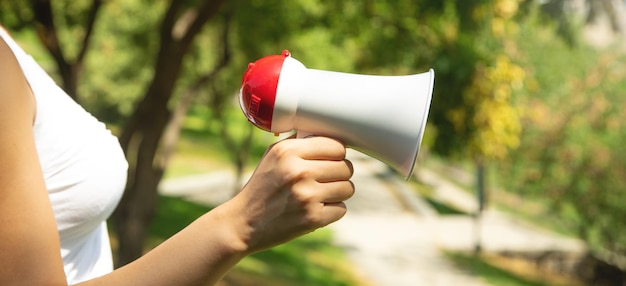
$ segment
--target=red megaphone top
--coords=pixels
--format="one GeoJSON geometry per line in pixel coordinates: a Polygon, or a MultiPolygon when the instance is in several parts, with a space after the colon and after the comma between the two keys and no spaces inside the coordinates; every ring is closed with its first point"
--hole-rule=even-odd
{"type": "Polygon", "coordinates": [[[256,126],[267,131],[271,131],[273,113],[277,90],[278,82],[283,64],[285,58],[290,56],[289,50],[284,50],[281,55],[275,55],[263,57],[255,62],[249,64],[247,69],[242,78],[242,86],[240,92],[240,105],[248,120],[256,126]]]}

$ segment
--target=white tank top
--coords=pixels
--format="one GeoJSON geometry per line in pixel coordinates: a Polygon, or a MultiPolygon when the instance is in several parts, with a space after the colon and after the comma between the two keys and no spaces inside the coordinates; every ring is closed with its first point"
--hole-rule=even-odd
{"type": "Polygon", "coordinates": [[[128,166],[117,139],[106,127],[71,99],[28,54],[27,55],[0,26],[0,35],[8,44],[17,58],[35,97],[36,103],[36,114],[33,129],[36,146],[46,185],[54,212],[61,243],[61,252],[68,283],[73,284],[109,273],[113,268],[112,259],[106,221],[120,200],[125,186],[128,166]]]}

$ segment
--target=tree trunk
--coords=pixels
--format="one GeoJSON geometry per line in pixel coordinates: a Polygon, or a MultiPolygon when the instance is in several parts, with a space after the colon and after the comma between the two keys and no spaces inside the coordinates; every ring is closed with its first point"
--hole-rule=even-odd
{"type": "Polygon", "coordinates": [[[173,92],[182,67],[182,61],[195,37],[201,30],[203,25],[210,19],[216,15],[223,0],[203,1],[196,9],[187,13],[180,13],[185,4],[181,1],[172,1],[162,21],[160,32],[160,48],[156,61],[154,75],[148,90],[127,122],[120,137],[120,143],[125,152],[129,165],[128,178],[125,193],[118,207],[111,217],[117,231],[118,245],[116,267],[121,266],[131,262],[143,254],[143,246],[148,227],[156,211],[158,194],[157,188],[165,169],[163,165],[156,161],[160,142],[171,115],[168,108],[168,104],[173,92]]]}
{"type": "Polygon", "coordinates": [[[485,168],[483,159],[475,159],[476,175],[476,185],[477,207],[476,213],[474,214],[475,242],[474,251],[474,255],[480,255],[482,251],[482,214],[485,208],[487,198],[485,184],[485,168]]]}
{"type": "MultiPolygon", "coordinates": [[[[168,121],[170,113],[164,105],[149,101],[142,101],[141,106],[148,106],[138,110],[133,117],[129,126],[136,126],[133,131],[125,128],[124,133],[127,140],[123,147],[129,162],[128,180],[124,196],[112,217],[118,233],[118,264],[123,265],[129,263],[143,254],[143,245],[148,225],[152,218],[156,209],[158,195],[156,189],[165,169],[160,166],[153,164],[161,136],[168,121]]],[[[166,84],[156,82],[153,86],[158,87],[166,84]]]]}
{"type": "Polygon", "coordinates": [[[604,15],[607,19],[613,32],[622,35],[626,34],[626,4],[619,0],[590,0],[592,1],[587,1],[588,5],[588,9],[586,21],[588,23],[594,23],[598,21],[604,15]]]}
{"type": "Polygon", "coordinates": [[[85,57],[89,49],[89,45],[96,19],[99,11],[102,4],[102,0],[93,0],[88,12],[87,22],[84,23],[85,29],[84,36],[78,41],[80,44],[79,50],[73,62],[69,61],[64,53],[59,41],[57,30],[53,17],[51,2],[50,0],[31,1],[31,7],[33,11],[34,19],[37,24],[36,29],[38,37],[54,60],[57,66],[59,75],[61,76],[63,89],[69,96],[77,102],[80,102],[77,88],[80,74],[81,74],[85,57]]]}

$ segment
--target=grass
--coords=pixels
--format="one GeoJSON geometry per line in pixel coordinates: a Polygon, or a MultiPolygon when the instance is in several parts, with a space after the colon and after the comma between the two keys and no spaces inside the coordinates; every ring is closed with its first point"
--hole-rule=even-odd
{"type": "Polygon", "coordinates": [[[439,201],[434,198],[434,190],[432,186],[426,184],[415,179],[408,181],[415,193],[415,195],[421,197],[431,207],[440,215],[471,215],[471,214],[459,209],[454,206],[439,201]]]}
{"type": "Polygon", "coordinates": [[[547,286],[549,285],[538,281],[534,281],[522,276],[514,274],[508,271],[488,263],[479,256],[475,256],[466,254],[449,252],[445,252],[445,256],[458,266],[476,276],[480,276],[488,283],[492,285],[507,286],[547,286]]]}
{"type": "Polygon", "coordinates": [[[471,215],[469,214],[449,205],[439,202],[431,198],[425,197],[424,196],[424,200],[440,215],[471,215]]]}
{"type": "MultiPolygon", "coordinates": [[[[340,285],[368,285],[356,273],[345,257],[342,250],[332,245],[332,233],[324,228],[277,247],[247,257],[231,270],[219,284],[223,286],[238,285],[340,285]]],[[[161,196],[159,200],[159,207],[155,218],[150,227],[149,237],[147,247],[151,248],[159,244],[183,228],[195,219],[211,209],[212,207],[189,202],[179,198],[165,196],[161,196]]]]}
{"type": "MultiPolygon", "coordinates": [[[[487,199],[486,203],[488,207],[493,207],[498,210],[516,217],[520,218],[525,222],[544,229],[548,229],[562,235],[569,237],[577,237],[571,229],[567,229],[561,222],[551,215],[549,201],[535,196],[531,197],[527,197],[520,193],[503,189],[500,186],[500,181],[506,178],[498,178],[496,167],[492,165],[486,168],[487,177],[486,179],[487,199]]],[[[474,194],[475,190],[475,172],[473,165],[467,161],[451,163],[437,156],[429,156],[425,163],[430,168],[449,181],[468,193],[474,194]],[[469,174],[461,179],[458,176],[458,172],[469,174]],[[457,171],[451,172],[452,168],[457,171]]]]}
{"type": "Polygon", "coordinates": [[[444,252],[445,256],[456,265],[460,268],[464,269],[473,275],[481,277],[484,281],[491,285],[504,286],[582,286],[582,283],[561,275],[549,273],[540,269],[524,260],[500,256],[496,254],[482,254],[477,256],[471,254],[455,252],[444,252]]]}
{"type": "Polygon", "coordinates": [[[347,262],[342,250],[331,245],[332,233],[326,229],[321,229],[308,235],[266,251],[255,254],[243,260],[233,271],[232,275],[243,275],[260,279],[271,279],[271,282],[263,285],[346,285],[366,285],[353,269],[351,264],[347,262]]]}

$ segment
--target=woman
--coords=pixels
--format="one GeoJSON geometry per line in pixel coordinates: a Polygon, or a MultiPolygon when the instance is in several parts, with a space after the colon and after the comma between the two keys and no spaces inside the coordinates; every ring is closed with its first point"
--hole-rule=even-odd
{"type": "Polygon", "coordinates": [[[104,126],[68,97],[32,59],[11,38],[0,26],[0,264],[0,285],[203,285],[215,283],[233,266],[245,256],[290,240],[340,219],[346,212],[344,201],[354,194],[354,186],[349,180],[353,172],[351,163],[345,159],[345,145],[329,138],[287,139],[270,146],[249,181],[237,196],[200,217],[184,229],[139,259],[119,269],[113,270],[106,221],[121,197],[126,178],[127,165],[117,140],[104,126]]]}

